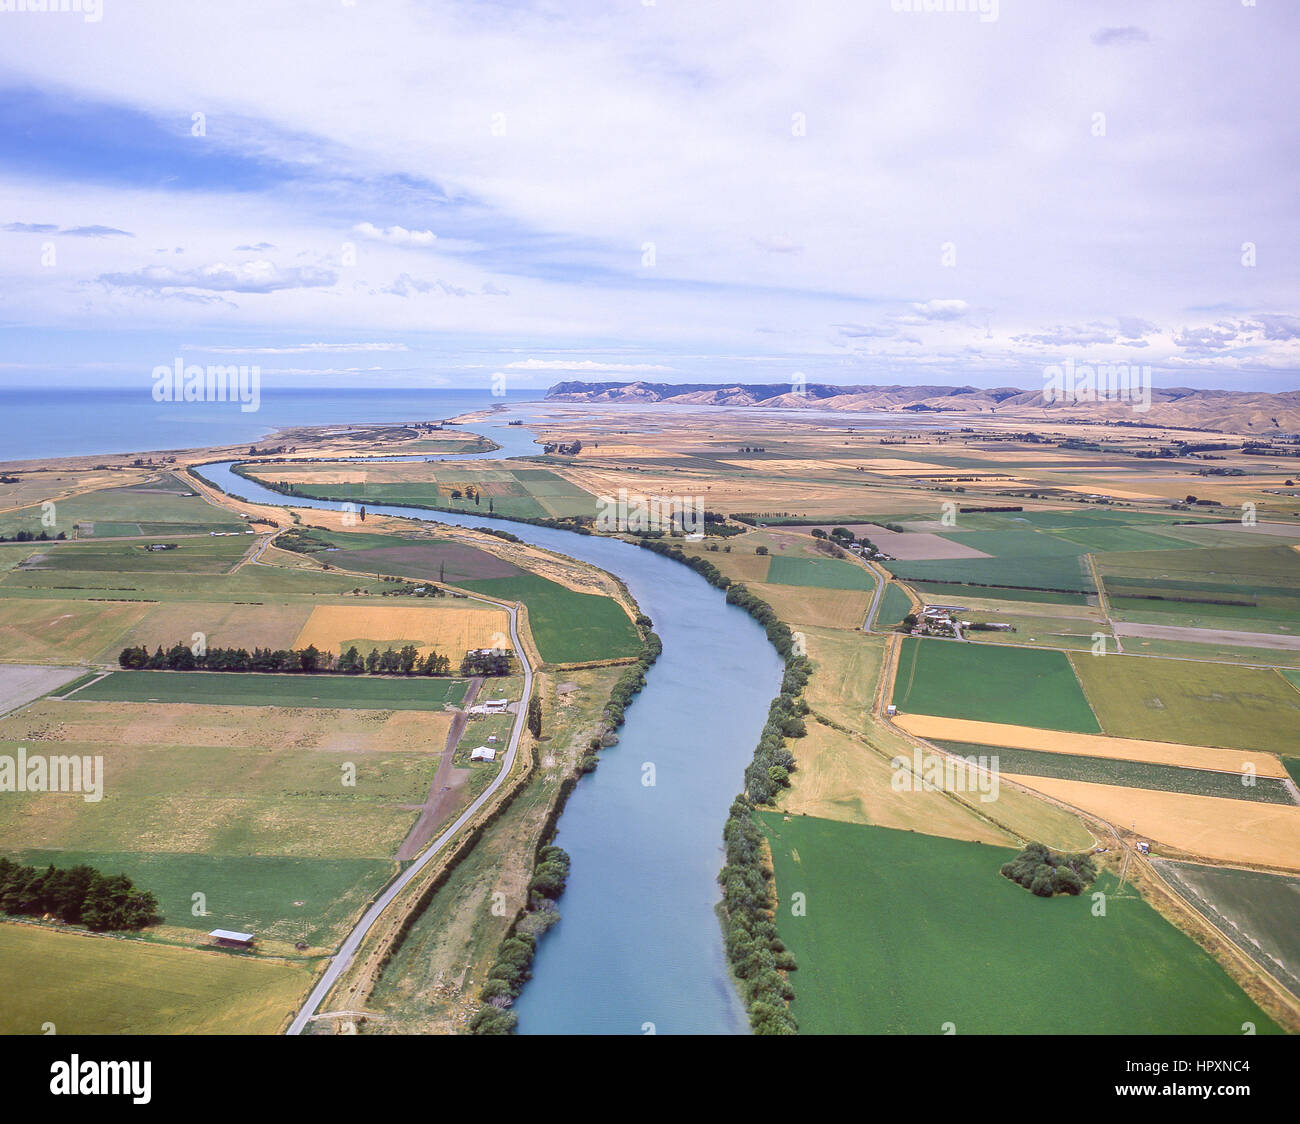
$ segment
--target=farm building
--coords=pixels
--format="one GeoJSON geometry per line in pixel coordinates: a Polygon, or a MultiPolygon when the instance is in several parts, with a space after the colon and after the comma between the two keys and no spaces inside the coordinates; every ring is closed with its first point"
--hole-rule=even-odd
{"type": "Polygon", "coordinates": [[[496,755],[496,749],[485,746],[480,746],[471,751],[470,759],[472,761],[494,762],[496,755]]]}
{"type": "Polygon", "coordinates": [[[214,941],[217,946],[227,948],[252,949],[255,937],[254,933],[244,933],[221,929],[215,929],[208,934],[214,941]]]}

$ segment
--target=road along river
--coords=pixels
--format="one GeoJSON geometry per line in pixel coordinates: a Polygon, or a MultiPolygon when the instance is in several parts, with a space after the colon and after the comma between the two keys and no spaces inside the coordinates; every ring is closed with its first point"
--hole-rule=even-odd
{"type": "MultiPolygon", "coordinates": [[[[525,541],[590,563],[621,577],[663,641],[663,653],[647,677],[647,686],[631,706],[617,746],[602,752],[599,770],[583,779],[565,807],[556,842],[572,856],[572,868],[560,907],[563,919],[540,940],[532,977],[515,1005],[520,1033],[746,1033],[747,1018],[729,976],[715,905],[720,898],[716,877],[723,860],[721,834],[730,802],[737,793],[781,678],[782,661],[755,622],[687,567],[621,541],[496,519],[368,503],[366,511],[461,526],[506,528],[525,541]]],[[[198,470],[212,484],[251,502],[336,509],[339,503],[284,496],[236,475],[227,461],[198,470]]],[[[529,434],[478,425],[502,445],[495,460],[520,451],[537,452],[529,434]]]]}

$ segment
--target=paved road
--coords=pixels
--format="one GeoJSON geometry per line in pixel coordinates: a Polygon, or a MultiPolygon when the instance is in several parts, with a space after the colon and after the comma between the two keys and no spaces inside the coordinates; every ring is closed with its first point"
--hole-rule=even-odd
{"type": "Polygon", "coordinates": [[[458,831],[469,822],[507,779],[515,761],[520,740],[527,721],[527,701],[531,697],[533,673],[517,631],[517,606],[509,610],[511,639],[524,671],[523,693],[502,767],[490,785],[383,893],[366,912],[346,939],[288,1028],[287,1034],[296,1035],[301,1033],[349,965],[365,937],[384,911],[401,892],[441,851],[458,831]]]}

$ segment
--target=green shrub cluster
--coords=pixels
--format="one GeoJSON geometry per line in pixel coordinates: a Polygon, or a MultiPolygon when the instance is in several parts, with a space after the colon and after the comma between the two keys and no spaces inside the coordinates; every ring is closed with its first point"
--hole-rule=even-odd
{"type": "Polygon", "coordinates": [[[1001,874],[1041,897],[1050,897],[1059,893],[1075,895],[1080,893],[1098,877],[1096,867],[1089,857],[1083,854],[1062,854],[1051,850],[1042,843],[1031,842],[1018,856],[1001,867],[1001,874]]]}

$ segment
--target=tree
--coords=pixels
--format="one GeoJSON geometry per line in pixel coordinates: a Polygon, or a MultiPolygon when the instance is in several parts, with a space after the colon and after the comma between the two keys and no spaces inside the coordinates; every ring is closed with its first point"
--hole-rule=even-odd
{"type": "Polygon", "coordinates": [[[761,556],[765,556],[769,554],[769,549],[765,546],[761,545],[756,548],[755,554],[761,556]]]}
{"type": "Polygon", "coordinates": [[[529,699],[527,720],[528,727],[534,738],[540,738],[542,729],[542,710],[541,701],[539,695],[534,695],[529,699]]]}

